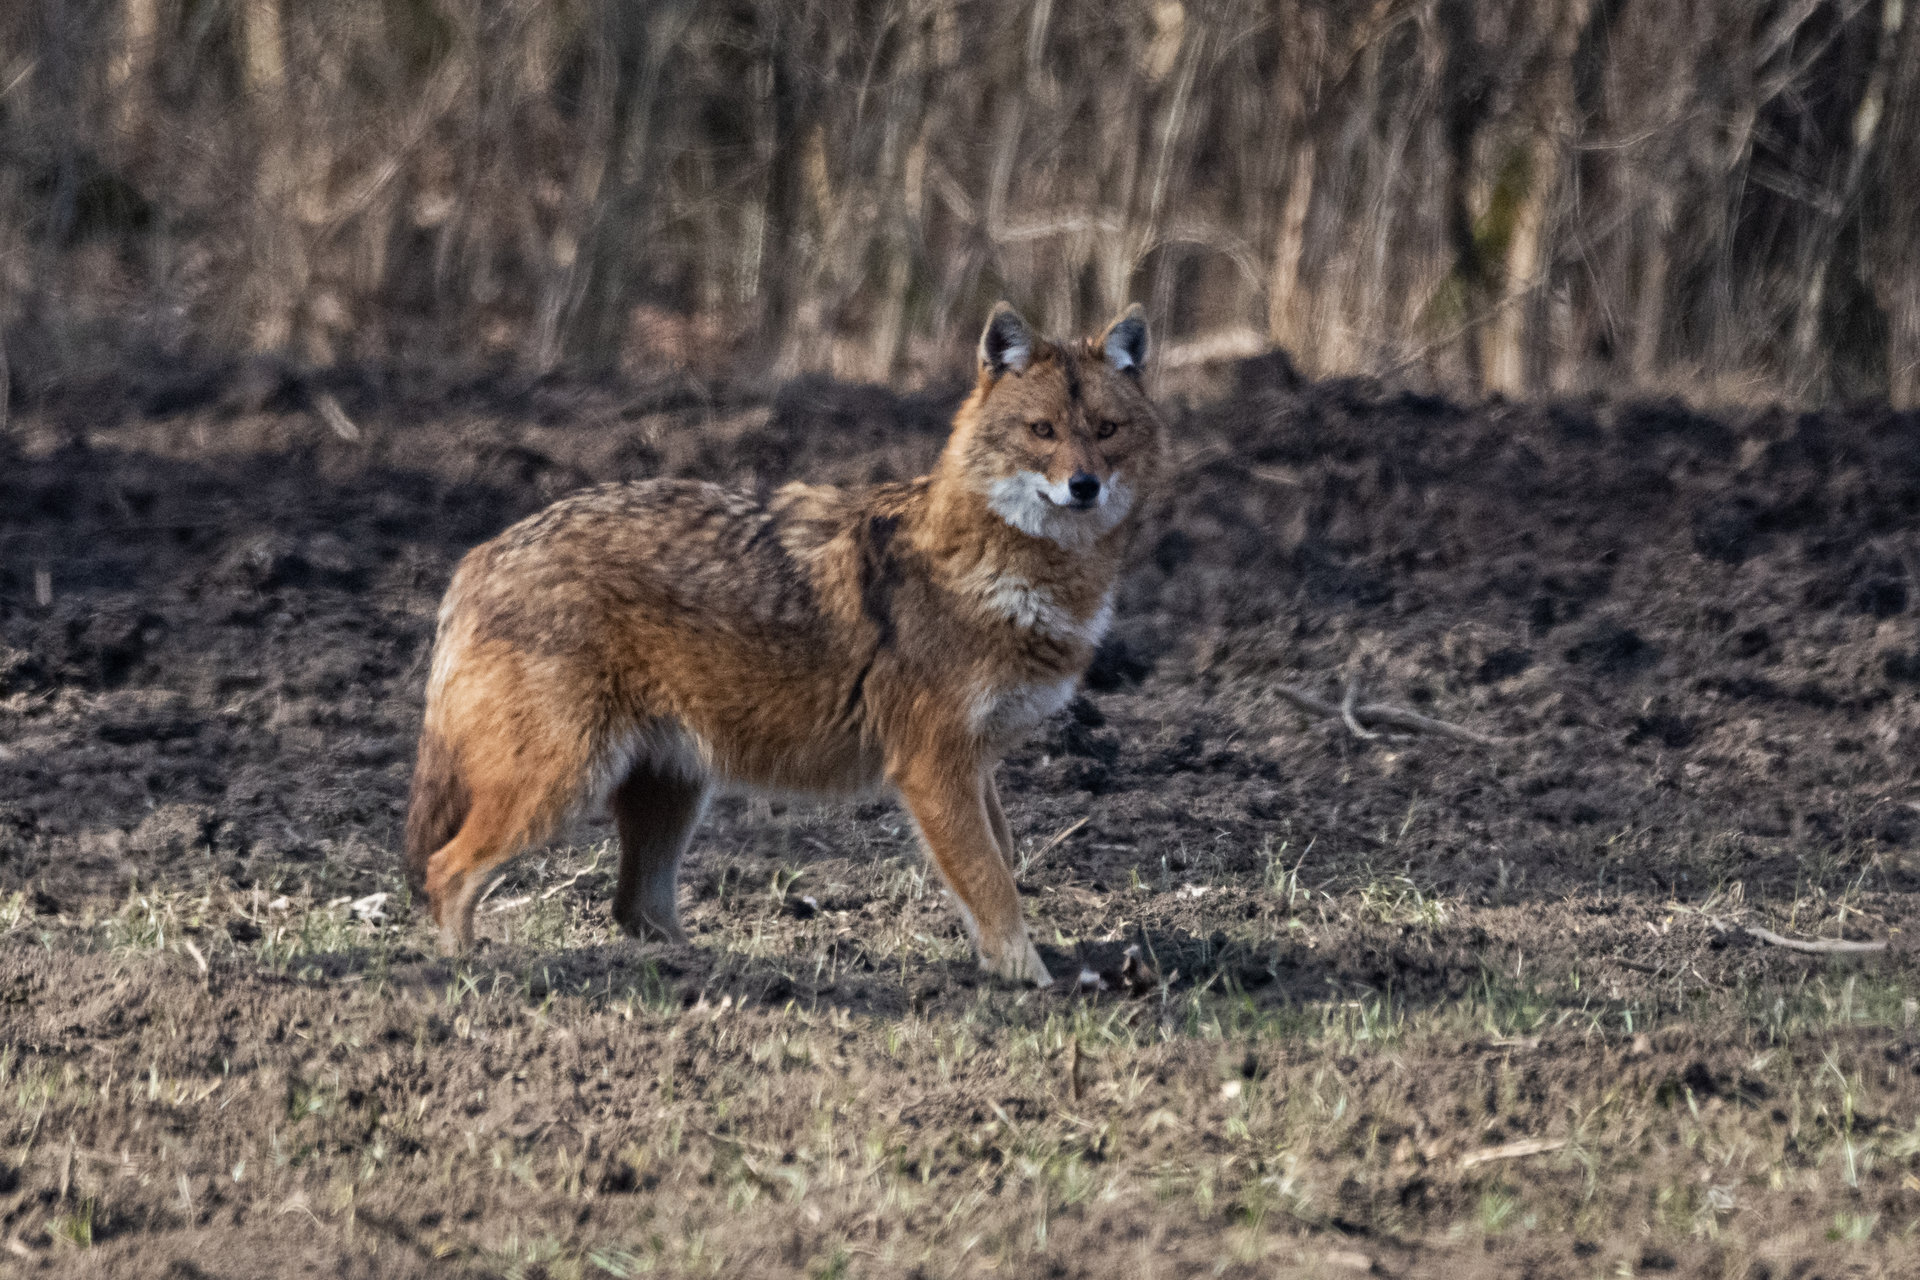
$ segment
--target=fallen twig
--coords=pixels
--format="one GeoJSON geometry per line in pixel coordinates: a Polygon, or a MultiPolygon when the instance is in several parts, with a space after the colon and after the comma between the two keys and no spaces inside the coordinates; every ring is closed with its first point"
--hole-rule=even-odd
{"type": "Polygon", "coordinates": [[[1495,1161],[1518,1158],[1559,1151],[1565,1147],[1566,1140],[1526,1139],[1491,1148],[1471,1152],[1461,1157],[1460,1165],[1463,1169],[1495,1161]]]}
{"type": "Polygon", "coordinates": [[[1051,837],[1031,853],[1027,858],[1036,860],[1050,851],[1089,823],[1091,817],[1083,816],[1051,837]]]}
{"type": "Polygon", "coordinates": [[[315,410],[326,426],[339,438],[350,443],[357,442],[361,439],[360,429],[346,413],[336,397],[330,392],[320,392],[315,401],[315,410]]]}
{"type": "Polygon", "coordinates": [[[600,854],[596,851],[589,864],[566,879],[544,890],[539,896],[540,900],[550,899],[569,888],[586,876],[597,870],[600,854]]]}
{"type": "Polygon", "coordinates": [[[1378,736],[1363,728],[1355,714],[1359,690],[1358,678],[1348,680],[1340,710],[1342,720],[1355,737],[1365,740],[1370,740],[1378,736]]]}
{"type": "Polygon", "coordinates": [[[1541,1036],[1530,1036],[1493,1038],[1486,1043],[1489,1048],[1529,1051],[1537,1049],[1541,1042],[1541,1036]]]}
{"type": "Polygon", "coordinates": [[[536,901],[545,901],[564,891],[597,869],[600,854],[596,851],[589,864],[566,879],[549,887],[540,893],[502,900],[492,905],[491,911],[497,913],[527,905],[536,901]]]}
{"type": "Polygon", "coordinates": [[[1743,928],[1747,934],[1766,944],[1800,952],[1814,954],[1867,953],[1885,951],[1889,945],[1887,941],[1853,941],[1841,939],[1798,939],[1779,934],[1760,926],[1746,923],[1743,928]]]}
{"type": "Polygon", "coordinates": [[[1285,700],[1315,716],[1342,720],[1358,737],[1369,738],[1376,736],[1362,727],[1368,725],[1439,734],[1485,746],[1503,745],[1507,741],[1389,704],[1357,704],[1357,685],[1350,684],[1343,705],[1336,705],[1298,688],[1284,685],[1274,686],[1274,691],[1285,700]]]}

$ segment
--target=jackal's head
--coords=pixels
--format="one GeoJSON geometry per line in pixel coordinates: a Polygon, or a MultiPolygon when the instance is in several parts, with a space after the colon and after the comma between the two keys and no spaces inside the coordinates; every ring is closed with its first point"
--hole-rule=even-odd
{"type": "Polygon", "coordinates": [[[995,307],[980,340],[978,382],[958,416],[942,467],[948,479],[963,483],[985,498],[991,510],[1015,529],[1075,550],[1087,548],[1124,521],[1145,491],[1158,479],[1165,449],[1165,427],[1140,385],[1149,346],[1143,310],[1134,304],[1097,338],[1066,342],[1039,338],[1011,306],[1003,302],[995,307]]]}

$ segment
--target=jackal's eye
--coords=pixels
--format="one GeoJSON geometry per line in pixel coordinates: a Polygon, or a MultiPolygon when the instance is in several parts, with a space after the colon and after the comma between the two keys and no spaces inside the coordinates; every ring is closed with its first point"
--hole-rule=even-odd
{"type": "Polygon", "coordinates": [[[1119,423],[1112,421],[1103,421],[1098,424],[1096,432],[1097,439],[1105,439],[1112,437],[1119,428],[1119,423]]]}
{"type": "Polygon", "coordinates": [[[1029,424],[1031,432],[1039,439],[1047,440],[1054,438],[1055,432],[1052,423],[1043,419],[1029,424]]]}

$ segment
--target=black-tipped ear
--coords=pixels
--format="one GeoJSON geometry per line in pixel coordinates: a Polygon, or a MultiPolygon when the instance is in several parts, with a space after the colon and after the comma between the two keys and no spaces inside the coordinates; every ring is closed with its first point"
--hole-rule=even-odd
{"type": "Polygon", "coordinates": [[[1025,371],[1033,358],[1035,339],[1027,323],[1006,301],[996,304],[980,340],[979,357],[982,365],[996,377],[1010,370],[1016,374],[1025,371]]]}
{"type": "Polygon", "coordinates": [[[1116,370],[1138,376],[1145,365],[1148,351],[1148,330],[1143,307],[1138,303],[1134,303],[1108,327],[1100,342],[1100,346],[1105,359],[1116,370]]]}

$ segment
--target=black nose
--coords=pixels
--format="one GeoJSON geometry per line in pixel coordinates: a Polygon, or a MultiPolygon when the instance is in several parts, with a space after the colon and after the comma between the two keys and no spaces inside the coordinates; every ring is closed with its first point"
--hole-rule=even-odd
{"type": "Polygon", "coordinates": [[[1069,493],[1076,503],[1085,504],[1090,503],[1098,497],[1100,490],[1100,481],[1090,473],[1081,472],[1073,475],[1068,482],[1069,493]]]}

